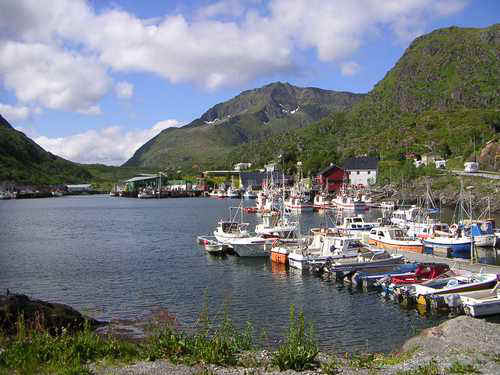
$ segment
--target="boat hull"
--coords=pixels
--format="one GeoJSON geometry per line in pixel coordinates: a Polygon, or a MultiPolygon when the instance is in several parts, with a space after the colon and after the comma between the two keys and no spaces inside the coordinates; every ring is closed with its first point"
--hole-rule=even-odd
{"type": "Polygon", "coordinates": [[[288,254],[284,253],[278,251],[273,248],[271,251],[271,261],[275,262],[273,263],[288,264],[288,254]]]}
{"type": "Polygon", "coordinates": [[[424,247],[422,244],[414,243],[405,244],[403,243],[393,243],[385,242],[378,240],[370,238],[368,241],[369,244],[378,248],[396,251],[401,251],[418,253],[422,254],[424,251],[424,247]]]}
{"type": "Polygon", "coordinates": [[[441,255],[439,254],[435,254],[436,250],[443,249],[448,249],[446,254],[454,258],[471,259],[471,249],[472,243],[470,240],[456,241],[446,241],[446,239],[442,240],[436,238],[432,239],[427,239],[423,240],[424,247],[426,252],[436,255],[441,255]]]}
{"type": "Polygon", "coordinates": [[[260,257],[269,256],[269,252],[266,245],[270,241],[262,240],[253,240],[249,241],[248,239],[243,239],[239,241],[235,240],[229,244],[235,254],[240,257],[260,257]]]}

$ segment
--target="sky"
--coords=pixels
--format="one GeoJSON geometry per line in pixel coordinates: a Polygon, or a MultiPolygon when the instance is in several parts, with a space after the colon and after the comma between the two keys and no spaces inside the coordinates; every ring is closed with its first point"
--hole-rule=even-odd
{"type": "Polygon", "coordinates": [[[500,0],[167,0],[159,1],[115,0],[0,0],[0,113],[17,129],[22,131],[48,151],[74,162],[119,165],[128,160],[140,146],[166,128],[185,125],[197,118],[214,105],[232,98],[244,90],[256,88],[275,81],[288,82],[297,86],[366,93],[391,69],[414,38],[441,27],[484,27],[500,22],[500,0]]]}

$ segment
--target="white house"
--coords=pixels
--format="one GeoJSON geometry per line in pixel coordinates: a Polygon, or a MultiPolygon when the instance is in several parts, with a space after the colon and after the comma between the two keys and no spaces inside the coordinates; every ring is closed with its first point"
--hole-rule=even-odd
{"type": "Polygon", "coordinates": [[[350,158],[344,161],[343,169],[347,173],[349,180],[349,184],[354,185],[358,185],[367,186],[372,185],[376,182],[378,166],[378,158],[372,157],[362,156],[364,157],[356,157],[350,158]]]}
{"type": "Polygon", "coordinates": [[[250,168],[252,165],[251,163],[247,163],[241,162],[234,165],[234,169],[235,171],[239,171],[250,168]]]}

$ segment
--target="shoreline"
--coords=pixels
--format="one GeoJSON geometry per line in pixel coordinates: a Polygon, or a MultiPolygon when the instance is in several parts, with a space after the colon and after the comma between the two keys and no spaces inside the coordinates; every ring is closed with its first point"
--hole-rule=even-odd
{"type": "MultiPolygon", "coordinates": [[[[305,369],[299,371],[289,370],[280,370],[272,360],[280,349],[274,350],[259,348],[235,351],[235,363],[226,363],[210,364],[201,360],[184,360],[173,352],[166,351],[158,359],[154,356],[147,361],[140,357],[132,358],[119,357],[113,361],[98,359],[82,365],[94,374],[143,374],[154,374],[165,373],[182,375],[193,374],[247,374],[251,373],[266,374],[323,374],[400,374],[404,375],[462,373],[500,374],[500,315],[485,319],[478,319],[466,316],[459,316],[448,320],[434,327],[423,330],[406,341],[398,352],[386,353],[378,353],[372,352],[336,354],[325,352],[319,352],[305,369]]],[[[25,305],[34,302],[40,307],[51,308],[52,312],[46,311],[56,324],[61,324],[61,317],[65,317],[65,325],[85,317],[69,306],[37,300],[32,300],[22,295],[0,296],[0,319],[7,300],[17,298],[25,305]]],[[[119,342],[139,348],[162,331],[151,331],[150,336],[139,339],[135,339],[128,334],[118,335],[113,330],[120,326],[113,322],[108,323],[93,321],[91,334],[105,341],[119,342]]],[[[159,313],[157,322],[175,324],[175,318],[165,313],[159,313]]],[[[9,351],[8,340],[0,340],[0,369],[2,366],[2,356],[9,351]]],[[[70,336],[77,336],[82,328],[68,331],[70,336]]],[[[154,321],[148,322],[141,322],[146,327],[154,321]]],[[[242,335],[238,330],[234,335],[242,335]]],[[[27,325],[31,319],[26,318],[27,325]]]]}

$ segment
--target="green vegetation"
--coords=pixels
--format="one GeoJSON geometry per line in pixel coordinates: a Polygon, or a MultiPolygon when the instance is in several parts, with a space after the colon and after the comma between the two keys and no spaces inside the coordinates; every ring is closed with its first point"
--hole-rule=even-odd
{"type": "MultiPolygon", "coordinates": [[[[299,88],[285,83],[273,83],[258,89],[246,91],[234,98],[211,108],[199,119],[182,128],[169,128],[142,146],[125,165],[138,168],[124,169],[113,167],[76,165],[49,154],[7,124],[0,127],[0,180],[25,181],[45,183],[90,181],[108,191],[112,181],[131,176],[129,172],[142,170],[181,170],[184,175],[196,175],[207,169],[226,169],[240,161],[251,162],[256,169],[284,154],[286,172],[293,173],[299,160],[303,162],[305,175],[312,175],[332,163],[340,165],[348,157],[364,154],[381,158],[379,177],[381,183],[404,180],[410,181],[423,175],[434,176],[440,173],[433,168],[414,168],[411,155],[433,154],[449,160],[448,168],[463,169],[463,162],[476,157],[488,141],[500,139],[500,97],[497,92],[500,85],[499,39],[500,24],[481,29],[451,27],[437,30],[416,39],[386,76],[366,95],[336,92],[311,88],[299,88]]],[[[500,170],[497,147],[481,159],[480,169],[500,170]]]]}
{"type": "Polygon", "coordinates": [[[452,365],[447,369],[447,373],[452,374],[480,374],[481,372],[471,364],[469,363],[464,363],[457,361],[456,361],[452,363],[452,365]]]}
{"type": "Polygon", "coordinates": [[[37,185],[83,182],[90,178],[90,173],[84,168],[47,152],[22,133],[12,128],[4,118],[0,116],[0,181],[12,181],[37,185]]]}
{"type": "MultiPolygon", "coordinates": [[[[331,163],[340,164],[347,157],[363,154],[380,157],[387,165],[392,165],[393,173],[402,168],[400,174],[408,180],[435,173],[432,169],[415,170],[404,158],[410,154],[434,154],[452,160],[451,165],[463,169],[463,162],[471,158],[488,141],[497,138],[500,130],[500,100],[497,89],[499,85],[500,67],[498,60],[498,39],[500,24],[483,29],[446,28],[438,30],[416,39],[396,64],[370,93],[352,106],[341,108],[309,126],[295,126],[291,117],[280,117],[279,132],[269,131],[273,122],[263,125],[266,121],[246,123],[241,116],[214,127],[209,131],[199,124],[188,129],[179,129],[159,137],[136,156],[160,164],[176,160],[189,169],[194,163],[199,168],[227,168],[239,161],[252,162],[255,167],[260,167],[280,154],[285,154],[286,170],[293,173],[296,161],[302,160],[306,174],[315,173],[331,163]],[[160,154],[173,142],[180,144],[181,139],[188,144],[178,153],[160,154]],[[242,134],[251,134],[240,142],[233,142],[242,134]],[[194,143],[202,141],[202,146],[193,151],[194,143]]],[[[206,114],[208,120],[229,116],[244,97],[256,105],[248,111],[253,114],[264,101],[259,95],[264,88],[244,93],[232,100],[216,106],[206,114]]],[[[381,164],[382,181],[387,182],[390,169],[381,164]]],[[[485,162],[481,167],[487,169],[495,166],[485,162]]]]}
{"type": "Polygon", "coordinates": [[[415,369],[402,371],[398,371],[395,375],[438,375],[442,374],[435,360],[432,360],[427,363],[423,365],[419,366],[415,369]]]}
{"type": "Polygon", "coordinates": [[[113,363],[127,363],[138,358],[140,354],[139,347],[130,343],[109,338],[103,339],[91,331],[86,324],[83,331],[73,334],[68,334],[63,328],[58,335],[50,335],[47,330],[39,326],[28,330],[24,328],[24,321],[21,317],[18,321],[17,337],[10,338],[0,335],[0,346],[4,348],[0,353],[0,374],[5,374],[15,372],[22,374],[47,373],[56,374],[91,374],[85,365],[89,362],[100,361],[109,361],[113,363]]]}
{"type": "Polygon", "coordinates": [[[295,309],[293,304],[290,309],[290,321],[288,331],[284,341],[273,354],[272,359],[272,364],[276,366],[281,370],[293,369],[299,371],[312,367],[319,350],[316,342],[312,325],[306,327],[303,312],[300,312],[296,318],[295,313],[295,309]]]}

